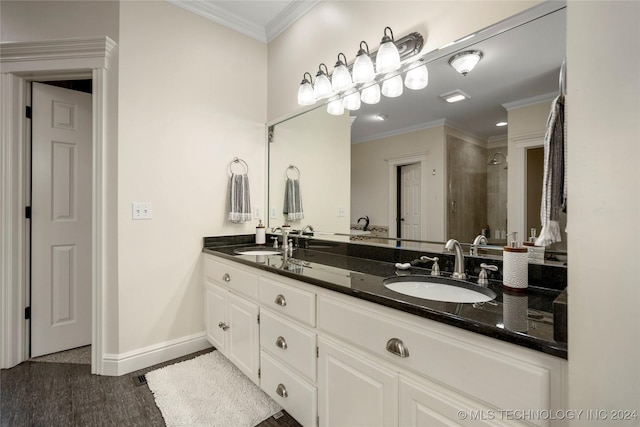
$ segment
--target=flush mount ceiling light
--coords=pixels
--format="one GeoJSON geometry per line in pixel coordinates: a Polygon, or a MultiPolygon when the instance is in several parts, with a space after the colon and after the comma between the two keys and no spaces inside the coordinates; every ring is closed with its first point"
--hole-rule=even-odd
{"type": "Polygon", "coordinates": [[[374,118],[379,121],[385,121],[388,116],[384,114],[379,114],[374,117],[374,118]]]}
{"type": "Polygon", "coordinates": [[[458,102],[465,100],[470,99],[470,96],[463,92],[459,90],[454,91],[439,95],[444,100],[449,103],[453,103],[458,102]]]}
{"type": "Polygon", "coordinates": [[[483,56],[482,52],[475,50],[471,50],[469,51],[465,51],[452,56],[449,60],[449,63],[456,71],[465,76],[474,68],[483,56]]]}
{"type": "Polygon", "coordinates": [[[496,126],[499,127],[503,127],[508,125],[508,123],[504,121],[503,121],[496,123],[496,126]]]}

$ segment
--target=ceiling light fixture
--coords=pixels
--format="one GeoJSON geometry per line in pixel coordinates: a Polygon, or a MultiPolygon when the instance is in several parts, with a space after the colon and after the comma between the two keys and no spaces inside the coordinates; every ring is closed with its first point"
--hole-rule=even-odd
{"type": "Polygon", "coordinates": [[[508,125],[508,123],[504,121],[503,121],[496,123],[496,126],[499,127],[503,127],[508,125]]]}
{"type": "Polygon", "coordinates": [[[464,51],[452,56],[449,60],[449,63],[456,71],[465,76],[474,68],[483,56],[482,52],[475,50],[471,50],[469,51],[464,51]]]}
{"type": "Polygon", "coordinates": [[[450,92],[440,95],[440,97],[444,100],[449,103],[453,103],[462,101],[468,99],[470,99],[470,96],[463,92],[459,90],[455,90],[455,91],[450,92]]]}

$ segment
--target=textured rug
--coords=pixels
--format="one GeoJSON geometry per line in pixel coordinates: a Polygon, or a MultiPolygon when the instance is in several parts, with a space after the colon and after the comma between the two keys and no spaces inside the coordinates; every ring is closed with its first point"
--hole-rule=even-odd
{"type": "Polygon", "coordinates": [[[169,427],[180,426],[214,426],[225,427],[254,426],[283,409],[276,403],[219,352],[213,352],[150,372],[146,374],[147,383],[153,394],[157,405],[169,427]]]}
{"type": "Polygon", "coordinates": [[[60,352],[42,356],[30,359],[35,362],[62,363],[85,364],[91,364],[91,345],[60,352]]]}

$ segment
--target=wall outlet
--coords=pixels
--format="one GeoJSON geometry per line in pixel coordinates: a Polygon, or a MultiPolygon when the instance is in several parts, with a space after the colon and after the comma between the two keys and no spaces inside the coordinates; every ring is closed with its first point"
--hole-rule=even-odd
{"type": "Polygon", "coordinates": [[[270,211],[270,218],[273,219],[277,219],[277,212],[276,208],[271,208],[270,211]]]}
{"type": "Polygon", "coordinates": [[[145,202],[133,202],[132,205],[132,219],[137,220],[148,219],[152,219],[152,212],[151,203],[145,202]]]}
{"type": "Polygon", "coordinates": [[[262,219],[261,216],[261,209],[256,207],[255,210],[255,219],[262,219]]]}

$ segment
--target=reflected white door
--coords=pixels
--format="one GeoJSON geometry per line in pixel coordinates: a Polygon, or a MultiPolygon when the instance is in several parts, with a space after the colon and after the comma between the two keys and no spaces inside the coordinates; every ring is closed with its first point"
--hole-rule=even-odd
{"type": "Polygon", "coordinates": [[[31,357],[91,344],[91,241],[92,121],[91,117],[92,99],[90,94],[33,82],[32,99],[32,191],[31,338],[31,357]]]}
{"type": "MultiPolygon", "coordinates": [[[[401,207],[400,205],[401,221],[401,238],[421,240],[421,163],[406,165],[401,167],[400,175],[401,207]]],[[[402,247],[411,246],[403,244],[402,247]]]]}

